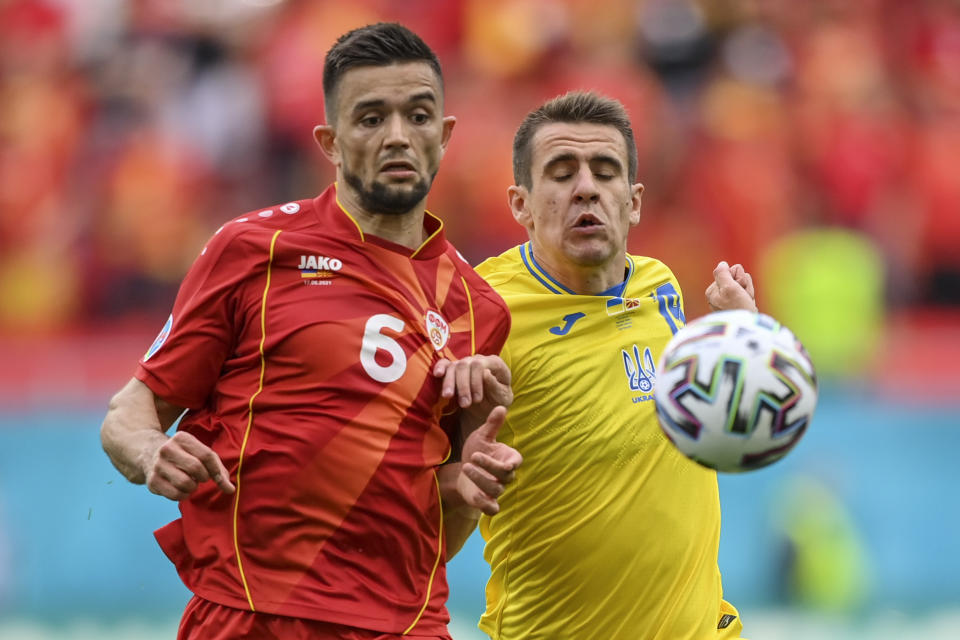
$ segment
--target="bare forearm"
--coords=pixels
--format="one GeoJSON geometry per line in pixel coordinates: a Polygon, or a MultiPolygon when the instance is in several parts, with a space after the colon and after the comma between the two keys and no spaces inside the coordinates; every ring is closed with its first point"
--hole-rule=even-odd
{"type": "Polygon", "coordinates": [[[114,466],[131,482],[138,484],[144,484],[146,480],[147,451],[160,447],[167,436],[158,430],[145,429],[133,431],[116,425],[122,420],[115,415],[106,417],[101,430],[101,441],[104,449],[114,466]]]}
{"type": "Polygon", "coordinates": [[[457,481],[460,471],[461,463],[453,463],[442,466],[438,472],[438,477],[443,508],[443,519],[446,541],[446,560],[450,560],[459,551],[476,528],[481,512],[468,506],[457,488],[457,481]]]}
{"type": "Polygon", "coordinates": [[[444,525],[446,532],[446,561],[451,560],[462,548],[477,526],[481,512],[465,506],[452,512],[444,512],[444,525]]]}
{"type": "Polygon", "coordinates": [[[216,452],[187,431],[179,431],[169,438],[165,433],[184,410],[161,399],[139,380],[132,379],[112,400],[101,430],[101,437],[104,449],[117,469],[132,482],[146,485],[151,492],[176,501],[187,499],[202,482],[213,481],[223,493],[232,494],[237,489],[230,480],[230,473],[216,452]]]}
{"type": "Polygon", "coordinates": [[[165,431],[177,416],[159,415],[174,413],[174,407],[162,412],[149,389],[138,380],[132,380],[111,399],[107,413],[101,428],[101,440],[103,448],[116,468],[131,482],[141,484],[146,482],[146,471],[150,456],[168,439],[165,431]]]}

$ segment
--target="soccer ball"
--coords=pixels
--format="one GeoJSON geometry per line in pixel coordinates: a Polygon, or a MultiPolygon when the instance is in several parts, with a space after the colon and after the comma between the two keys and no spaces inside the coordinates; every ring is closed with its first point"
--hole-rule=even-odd
{"type": "Polygon", "coordinates": [[[713,312],[681,328],[667,344],[657,369],[655,402],[661,428],[669,439],[689,458],[707,467],[724,472],[740,472],[764,467],[785,456],[797,443],[809,425],[816,405],[818,390],[814,368],[806,351],[791,331],[769,316],[743,310],[713,312]]]}

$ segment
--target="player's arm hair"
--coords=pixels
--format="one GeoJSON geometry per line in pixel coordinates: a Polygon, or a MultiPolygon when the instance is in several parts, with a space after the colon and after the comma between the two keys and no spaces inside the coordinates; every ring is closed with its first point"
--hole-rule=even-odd
{"type": "Polygon", "coordinates": [[[448,462],[440,467],[437,472],[443,511],[443,523],[446,541],[446,560],[448,561],[456,555],[476,528],[481,512],[467,505],[457,489],[457,479],[460,473],[461,462],[448,462]]]}
{"type": "Polygon", "coordinates": [[[183,412],[184,408],[176,406],[159,398],[148,386],[136,378],[132,378],[111,400],[100,432],[102,445],[114,466],[131,482],[143,485],[146,481],[146,470],[151,461],[145,458],[168,438],[165,433],[183,412]]]}

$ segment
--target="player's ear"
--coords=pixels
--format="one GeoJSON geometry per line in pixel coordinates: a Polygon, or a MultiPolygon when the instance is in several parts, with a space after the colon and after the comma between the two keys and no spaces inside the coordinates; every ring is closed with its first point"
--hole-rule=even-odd
{"type": "Polygon", "coordinates": [[[638,224],[640,219],[641,201],[644,185],[641,183],[637,183],[631,186],[631,196],[629,220],[631,226],[638,224]]]}
{"type": "Polygon", "coordinates": [[[326,157],[336,166],[339,162],[339,152],[336,143],[336,136],[334,128],[329,125],[317,125],[313,131],[314,138],[326,157]]]}
{"type": "Polygon", "coordinates": [[[527,202],[529,195],[528,189],[523,186],[513,185],[508,188],[508,203],[516,221],[523,226],[529,229],[532,225],[532,217],[527,207],[527,202]]]}
{"type": "Polygon", "coordinates": [[[445,152],[453,131],[456,121],[456,117],[452,116],[445,116],[442,121],[442,129],[441,146],[442,152],[445,152]]]}

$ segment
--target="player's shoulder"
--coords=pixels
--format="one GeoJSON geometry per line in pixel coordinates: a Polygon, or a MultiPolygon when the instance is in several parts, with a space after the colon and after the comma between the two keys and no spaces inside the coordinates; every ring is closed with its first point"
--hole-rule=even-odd
{"type": "Polygon", "coordinates": [[[630,297],[640,297],[650,294],[666,284],[671,284],[679,293],[679,284],[672,270],[663,262],[652,257],[628,254],[628,258],[633,268],[633,274],[630,281],[629,293],[630,297]]]}
{"type": "Polygon", "coordinates": [[[204,249],[205,252],[220,253],[243,253],[252,249],[270,245],[279,232],[296,229],[310,225],[309,215],[314,206],[313,200],[308,199],[293,201],[248,211],[225,222],[214,232],[204,249]]]}
{"type": "Polygon", "coordinates": [[[524,273],[521,251],[522,244],[511,248],[496,256],[488,258],[476,266],[477,273],[502,295],[512,290],[511,285],[517,284],[524,273]]]}
{"type": "Polygon", "coordinates": [[[457,270],[469,285],[473,293],[481,296],[490,302],[506,310],[507,306],[500,295],[495,289],[479,272],[477,267],[472,266],[468,260],[451,244],[448,243],[448,252],[457,270]]]}
{"type": "Polygon", "coordinates": [[[312,226],[314,220],[311,216],[316,206],[314,200],[309,199],[291,201],[249,211],[242,214],[224,224],[224,228],[230,227],[233,237],[239,237],[244,234],[255,236],[259,233],[272,235],[278,230],[290,230],[312,226]]]}

